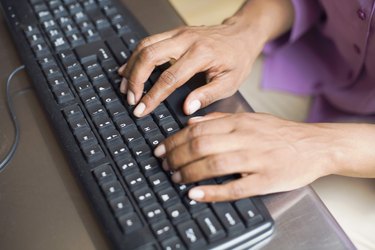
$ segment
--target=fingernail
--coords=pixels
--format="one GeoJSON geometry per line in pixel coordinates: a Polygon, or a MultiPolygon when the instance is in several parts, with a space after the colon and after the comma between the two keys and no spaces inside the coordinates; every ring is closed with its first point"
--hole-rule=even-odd
{"type": "Polygon", "coordinates": [[[182,178],[181,177],[181,173],[178,171],[174,172],[174,173],[171,178],[172,178],[172,181],[176,183],[180,183],[182,178]]]}
{"type": "Polygon", "coordinates": [[[161,156],[165,155],[166,151],[166,148],[164,144],[160,144],[160,145],[156,147],[154,151],[154,155],[157,157],[161,157],[161,156]]]}
{"type": "Polygon", "coordinates": [[[133,105],[137,104],[135,102],[135,96],[133,92],[132,91],[128,90],[127,94],[127,98],[128,104],[133,105]]]}
{"type": "Polygon", "coordinates": [[[193,114],[194,113],[199,109],[200,109],[201,105],[201,102],[197,100],[192,100],[194,101],[190,102],[189,107],[189,114],[193,114]]]}
{"type": "Polygon", "coordinates": [[[165,160],[164,159],[162,163],[162,167],[165,171],[169,171],[170,169],[170,168],[166,159],[165,160]]]}
{"type": "Polygon", "coordinates": [[[195,116],[197,117],[192,117],[188,120],[191,121],[195,121],[203,118],[203,116],[195,116]]]}
{"type": "Polygon", "coordinates": [[[128,82],[126,78],[123,78],[121,82],[120,89],[121,93],[125,94],[127,90],[127,86],[128,82]]]}
{"type": "Polygon", "coordinates": [[[203,198],[205,195],[203,191],[204,190],[196,189],[192,189],[188,192],[190,193],[188,194],[190,199],[195,200],[199,200],[203,199],[203,198]]]}
{"type": "Polygon", "coordinates": [[[125,69],[127,64],[123,64],[118,70],[118,73],[121,74],[123,70],[124,72],[125,69]]]}
{"type": "Polygon", "coordinates": [[[140,102],[136,107],[134,110],[134,112],[133,112],[135,116],[139,117],[142,116],[143,112],[145,111],[146,105],[142,102],[140,102]]]}

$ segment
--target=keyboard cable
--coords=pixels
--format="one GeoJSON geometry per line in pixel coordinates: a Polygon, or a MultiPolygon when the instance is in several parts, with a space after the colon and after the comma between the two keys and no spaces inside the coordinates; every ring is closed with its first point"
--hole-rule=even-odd
{"type": "Polygon", "coordinates": [[[12,159],[16,151],[17,147],[19,143],[20,135],[19,126],[18,122],[14,108],[12,98],[10,92],[10,87],[12,80],[17,73],[25,69],[25,65],[23,65],[13,70],[13,72],[8,76],[6,84],[6,100],[9,114],[12,120],[14,127],[15,133],[15,137],[12,146],[9,150],[5,157],[0,163],[0,172],[2,172],[12,159]]]}

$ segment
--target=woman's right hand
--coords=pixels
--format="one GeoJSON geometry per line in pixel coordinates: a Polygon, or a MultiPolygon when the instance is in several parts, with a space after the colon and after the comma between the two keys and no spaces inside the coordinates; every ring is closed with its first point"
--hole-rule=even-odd
{"type": "Polygon", "coordinates": [[[184,27],[163,33],[151,36],[142,40],[135,50],[128,62],[119,69],[119,74],[124,77],[120,89],[123,94],[127,93],[128,104],[137,105],[134,111],[135,116],[141,117],[151,112],[161,102],[176,89],[182,85],[198,72],[205,72],[207,77],[207,83],[189,94],[184,103],[183,109],[186,114],[192,114],[199,109],[205,107],[218,100],[233,95],[250,71],[255,58],[259,55],[266,42],[279,36],[291,28],[294,18],[294,11],[291,0],[252,0],[246,2],[236,14],[217,26],[184,27]],[[156,66],[161,65],[167,62],[172,62],[172,66],[165,70],[150,90],[142,97],[144,84],[156,66]]]}
{"type": "Polygon", "coordinates": [[[198,72],[206,72],[207,83],[189,94],[185,101],[183,109],[186,114],[190,114],[220,99],[228,97],[235,93],[248,74],[255,59],[260,54],[264,43],[256,33],[250,31],[249,26],[245,29],[236,23],[228,21],[221,25],[214,26],[184,27],[148,37],[141,41],[127,63],[120,68],[119,72],[124,78],[120,89],[123,94],[127,93],[128,104],[134,105],[138,104],[134,112],[136,116],[141,117],[151,112],[161,102],[198,72]],[[171,66],[163,72],[150,90],[142,98],[144,84],[156,66],[161,65],[167,62],[172,62],[171,66]]]}

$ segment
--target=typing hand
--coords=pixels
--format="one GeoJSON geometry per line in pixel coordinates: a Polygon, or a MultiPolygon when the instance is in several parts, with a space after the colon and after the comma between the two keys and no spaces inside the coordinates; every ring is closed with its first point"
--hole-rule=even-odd
{"type": "Polygon", "coordinates": [[[337,136],[334,128],[327,124],[304,124],[284,120],[265,114],[247,113],[235,114],[213,113],[201,118],[191,119],[190,125],[176,134],[168,138],[154,150],[157,157],[165,157],[163,164],[164,170],[173,170],[172,181],[179,183],[187,183],[200,181],[206,179],[233,174],[240,174],[241,178],[220,185],[195,187],[189,191],[189,197],[194,200],[206,202],[232,200],[246,197],[290,190],[305,186],[319,177],[332,173],[332,166],[334,166],[335,153],[339,152],[332,142],[337,141],[343,136],[337,136]]]}
{"type": "Polygon", "coordinates": [[[151,112],[159,103],[165,99],[175,90],[186,82],[198,72],[206,72],[208,83],[189,94],[185,101],[183,109],[186,114],[190,114],[220,99],[230,96],[235,92],[250,70],[254,60],[259,54],[262,48],[259,40],[252,42],[250,38],[257,34],[250,34],[244,29],[233,24],[223,24],[218,26],[206,27],[185,27],[148,37],[140,42],[128,62],[119,69],[119,74],[124,77],[120,89],[123,94],[127,93],[128,104],[137,105],[133,114],[139,117],[143,116],[151,112]],[[142,98],[144,84],[156,66],[161,65],[167,62],[171,62],[172,66],[162,73],[160,77],[151,89],[142,98]]]}

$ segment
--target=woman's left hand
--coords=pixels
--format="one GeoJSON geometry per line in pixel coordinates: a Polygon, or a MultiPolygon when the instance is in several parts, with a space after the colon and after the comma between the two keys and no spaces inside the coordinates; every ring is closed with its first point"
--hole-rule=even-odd
{"type": "Polygon", "coordinates": [[[159,157],[165,157],[163,164],[164,169],[173,171],[172,180],[177,183],[188,183],[233,174],[240,174],[241,178],[219,185],[195,187],[189,191],[189,197],[194,200],[206,202],[232,200],[246,197],[290,190],[305,186],[318,178],[335,172],[338,165],[343,166],[343,151],[349,146],[343,138],[347,128],[343,124],[343,130],[339,129],[333,124],[305,124],[280,119],[270,115],[253,113],[228,114],[214,113],[201,118],[192,119],[189,126],[167,139],[155,149],[155,155],[159,157]]]}

